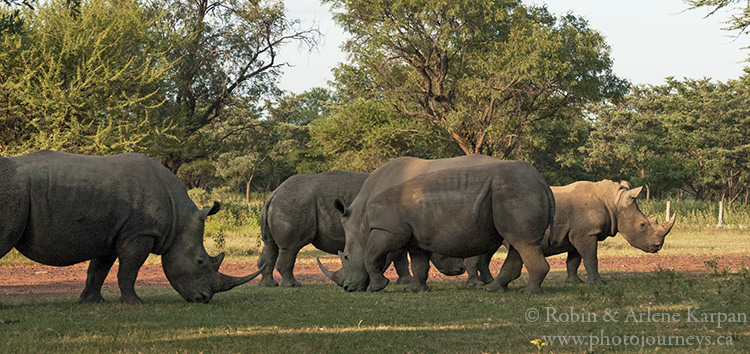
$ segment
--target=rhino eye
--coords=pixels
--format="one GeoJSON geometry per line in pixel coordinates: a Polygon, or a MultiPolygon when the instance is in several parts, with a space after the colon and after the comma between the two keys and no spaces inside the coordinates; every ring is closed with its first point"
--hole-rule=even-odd
{"type": "Polygon", "coordinates": [[[646,222],[644,221],[643,220],[640,224],[640,225],[642,228],[646,226],[646,222]]]}

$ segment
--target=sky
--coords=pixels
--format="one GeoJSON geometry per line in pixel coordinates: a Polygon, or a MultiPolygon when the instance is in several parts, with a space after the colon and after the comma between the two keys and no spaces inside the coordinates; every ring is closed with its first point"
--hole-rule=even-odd
{"type": "MultiPolygon", "coordinates": [[[[525,4],[546,5],[552,14],[559,16],[569,12],[587,20],[590,27],[604,35],[611,49],[614,73],[634,84],[657,85],[665,83],[665,77],[701,79],[708,78],[718,82],[739,78],[743,73],[743,68],[750,65],[744,61],[750,58],[750,50],[742,49],[750,45],[750,35],[737,37],[735,33],[722,30],[728,17],[726,12],[705,19],[707,9],[689,10],[682,0],[525,0],[525,4]]],[[[281,51],[281,60],[288,62],[290,67],[285,68],[280,83],[280,88],[291,93],[301,93],[313,87],[328,87],[328,81],[333,80],[331,69],[341,62],[346,62],[346,56],[339,47],[349,36],[334,23],[328,5],[322,5],[316,0],[284,0],[288,19],[299,19],[304,27],[317,26],[323,35],[320,45],[311,52],[294,44],[288,45],[281,51]]]]}

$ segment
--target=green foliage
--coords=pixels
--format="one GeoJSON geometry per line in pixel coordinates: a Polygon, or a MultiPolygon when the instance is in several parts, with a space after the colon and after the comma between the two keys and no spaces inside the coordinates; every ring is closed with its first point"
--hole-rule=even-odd
{"type": "Polygon", "coordinates": [[[518,158],[530,140],[524,137],[527,126],[539,125],[554,117],[575,117],[583,104],[621,95],[626,83],[612,74],[608,47],[600,33],[590,29],[585,21],[570,15],[557,19],[544,8],[523,6],[519,1],[484,0],[445,1],[441,0],[401,1],[387,1],[327,0],[337,12],[334,19],[354,37],[344,46],[350,56],[351,63],[341,65],[334,70],[339,90],[345,101],[360,97],[382,100],[387,108],[421,121],[442,138],[454,141],[465,154],[482,153],[504,158],[518,158]]]}
{"type": "Polygon", "coordinates": [[[638,87],[618,105],[601,105],[594,110],[598,117],[587,148],[587,166],[597,175],[609,174],[609,178],[632,176],[631,181],[636,185],[644,184],[651,185],[663,193],[679,188],[699,199],[714,199],[723,197],[734,200],[750,191],[750,137],[746,133],[750,128],[750,94],[748,90],[750,78],[746,76],[739,80],[722,83],[714,83],[708,80],[687,80],[681,81],[669,79],[665,85],[648,87],[638,87]]]}
{"type": "Polygon", "coordinates": [[[9,33],[0,37],[0,67],[1,73],[0,120],[3,128],[0,132],[0,154],[18,154],[44,148],[91,154],[109,154],[114,152],[139,150],[142,142],[169,129],[168,123],[154,121],[149,113],[162,102],[163,92],[160,86],[171,64],[164,59],[157,46],[152,45],[156,39],[150,29],[151,24],[158,19],[158,14],[150,15],[134,0],[91,0],[81,4],[80,13],[70,11],[68,2],[60,0],[41,3],[36,12],[25,12],[25,30],[15,34],[9,33]]]}
{"type": "Polygon", "coordinates": [[[375,101],[355,100],[336,108],[334,114],[316,121],[312,124],[311,135],[314,142],[319,146],[329,162],[330,169],[364,172],[370,172],[391,159],[401,156],[412,156],[424,158],[438,158],[452,156],[458,152],[453,146],[437,138],[430,126],[410,117],[383,110],[375,101]]]}

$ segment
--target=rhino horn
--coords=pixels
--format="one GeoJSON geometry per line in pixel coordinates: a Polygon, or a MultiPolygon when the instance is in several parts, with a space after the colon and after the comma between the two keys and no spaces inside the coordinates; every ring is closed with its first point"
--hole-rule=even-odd
{"type": "Polygon", "coordinates": [[[223,261],[225,256],[224,252],[221,252],[221,253],[214,257],[210,257],[210,259],[214,269],[217,271],[218,271],[223,261]]]}
{"type": "Polygon", "coordinates": [[[267,265],[263,264],[259,269],[259,270],[249,275],[240,277],[231,276],[220,273],[218,273],[218,280],[216,285],[214,289],[213,288],[214,292],[220,292],[227,291],[235,287],[246,283],[252,280],[260,274],[265,269],[267,265]]]}
{"type": "Polygon", "coordinates": [[[669,221],[665,223],[660,225],[662,228],[662,233],[663,231],[662,237],[665,237],[671,230],[674,225],[676,218],[676,211],[669,220],[669,221]]]}
{"type": "Polygon", "coordinates": [[[325,267],[321,262],[319,258],[316,257],[317,262],[319,267],[321,270],[326,276],[328,278],[335,283],[340,286],[343,286],[343,282],[340,280],[339,271],[332,272],[325,267]]]}

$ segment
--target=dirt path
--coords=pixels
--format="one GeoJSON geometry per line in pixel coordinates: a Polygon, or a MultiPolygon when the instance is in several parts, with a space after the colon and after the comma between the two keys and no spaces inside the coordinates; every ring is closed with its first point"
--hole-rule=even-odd
{"type": "MultiPolygon", "coordinates": [[[[40,265],[22,266],[0,266],[0,299],[24,299],[58,297],[72,294],[76,295],[82,291],[86,277],[86,264],[67,267],[53,267],[40,265]]],[[[750,265],[750,254],[728,254],[726,255],[648,255],[633,257],[600,257],[599,262],[600,272],[615,271],[628,273],[641,272],[648,272],[658,269],[672,270],[680,272],[701,271],[707,269],[705,261],[720,257],[717,265],[718,269],[728,268],[734,271],[750,265]]],[[[169,287],[160,264],[142,266],[135,289],[169,287]]],[[[295,267],[295,276],[302,284],[323,284],[329,282],[320,271],[314,261],[302,260],[295,267]]],[[[223,264],[221,271],[230,275],[243,275],[256,271],[256,265],[247,263],[239,264],[223,264]]],[[[432,266],[430,276],[430,281],[462,281],[466,279],[466,275],[455,277],[448,277],[438,272],[432,266]]],[[[111,270],[104,287],[117,289],[116,277],[117,265],[111,270]]],[[[565,269],[564,259],[557,257],[548,259],[553,270],[565,269]]],[[[502,263],[502,259],[493,259],[491,266],[492,275],[497,274],[502,263]]],[[[338,261],[333,258],[322,260],[330,269],[339,269],[338,261]]],[[[390,278],[395,280],[395,272],[392,267],[385,274],[390,278]]],[[[257,284],[259,277],[249,284],[257,284]]],[[[585,274],[582,265],[579,274],[585,274]]],[[[275,279],[280,280],[278,272],[275,279]]]]}

